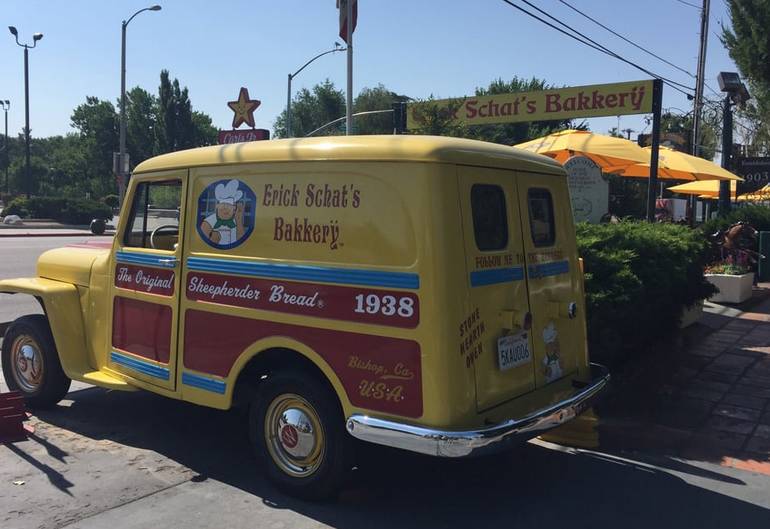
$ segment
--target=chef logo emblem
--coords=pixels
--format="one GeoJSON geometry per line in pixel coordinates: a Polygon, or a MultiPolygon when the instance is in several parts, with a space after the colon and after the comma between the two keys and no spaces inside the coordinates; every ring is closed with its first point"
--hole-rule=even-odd
{"type": "Polygon", "coordinates": [[[201,194],[198,201],[198,212],[197,225],[198,233],[205,242],[216,249],[232,249],[243,243],[250,235],[254,227],[254,217],[256,205],[256,197],[252,190],[243,182],[237,179],[215,181],[209,185],[201,194]]]}
{"type": "Polygon", "coordinates": [[[546,355],[543,359],[543,373],[547,383],[562,377],[563,373],[561,362],[561,353],[559,340],[557,331],[553,322],[549,322],[542,334],[545,345],[545,351],[546,355]]]}

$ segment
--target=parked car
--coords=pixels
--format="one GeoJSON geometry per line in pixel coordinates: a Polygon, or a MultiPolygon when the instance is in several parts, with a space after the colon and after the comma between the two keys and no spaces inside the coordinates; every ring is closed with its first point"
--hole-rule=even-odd
{"type": "Polygon", "coordinates": [[[588,361],[582,280],[565,171],[550,159],[505,146],[460,139],[407,136],[369,136],[270,141],[201,148],[158,156],[137,166],[111,244],[85,244],[48,251],[39,258],[36,278],[0,280],[0,292],[34,295],[44,305],[45,315],[23,316],[10,326],[3,341],[2,364],[8,386],[25,394],[29,406],[52,406],[67,394],[71,378],[115,390],[142,390],[222,410],[238,405],[248,406],[250,439],[270,479],[292,494],[313,499],[335,493],[352,461],[354,439],[442,457],[459,457],[492,453],[569,421],[586,408],[608,382],[607,370],[588,361]],[[158,214],[178,209],[179,215],[158,214]]]}

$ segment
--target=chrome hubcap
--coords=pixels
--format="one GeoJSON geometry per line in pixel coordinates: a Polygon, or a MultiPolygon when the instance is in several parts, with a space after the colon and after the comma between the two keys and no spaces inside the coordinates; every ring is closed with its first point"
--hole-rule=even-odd
{"type": "Polygon", "coordinates": [[[292,476],[299,477],[307,477],[317,470],[323,460],[325,449],[325,440],[319,417],[312,406],[299,395],[291,394],[284,394],[275,398],[268,408],[265,418],[265,433],[268,450],[273,460],[283,471],[292,476]]]}
{"type": "Polygon", "coordinates": [[[32,337],[25,335],[18,336],[12,346],[11,354],[12,370],[16,384],[25,392],[32,393],[38,391],[42,383],[44,366],[43,363],[43,358],[37,343],[32,337]]]}

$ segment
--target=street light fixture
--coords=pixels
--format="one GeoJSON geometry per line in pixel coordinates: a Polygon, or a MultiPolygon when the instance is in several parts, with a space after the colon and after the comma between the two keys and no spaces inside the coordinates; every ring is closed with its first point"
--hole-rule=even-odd
{"type": "MultiPolygon", "coordinates": [[[[741,106],[752,97],[736,72],[720,72],[717,78],[720,90],[726,94],[723,104],[722,156],[722,167],[730,171],[732,158],[733,128],[733,115],[732,108],[734,104],[741,106]]],[[[728,181],[720,181],[718,209],[720,215],[725,215],[731,210],[730,193],[730,185],[728,181]]]]}
{"type": "Polygon", "coordinates": [[[346,51],[347,48],[341,46],[339,42],[334,42],[335,48],[320,53],[309,60],[293,74],[288,74],[287,104],[286,111],[286,137],[289,138],[292,136],[291,125],[291,88],[292,80],[304,69],[313,62],[319,58],[330,53],[346,51]]]}
{"type": "MultiPolygon", "coordinates": [[[[30,163],[30,136],[29,113],[29,87],[28,64],[28,50],[35,48],[37,44],[43,37],[43,33],[37,33],[33,34],[33,45],[19,43],[18,30],[13,26],[9,26],[9,31],[14,36],[17,45],[24,48],[24,70],[25,92],[25,151],[26,195],[28,199],[30,195],[31,174],[30,163]]],[[[7,175],[6,177],[6,185],[7,183],[7,175]]]]}
{"type": "Polygon", "coordinates": [[[159,11],[163,8],[157,4],[139,10],[126,20],[122,21],[121,46],[121,85],[120,108],[120,125],[119,148],[119,157],[117,171],[118,182],[119,202],[122,205],[126,182],[125,181],[128,171],[126,153],[126,92],[125,88],[126,80],[126,29],[131,20],[139,14],[146,11],[159,11]]]}
{"type": "Polygon", "coordinates": [[[8,111],[10,108],[10,100],[0,100],[0,105],[4,111],[5,115],[5,128],[4,141],[5,175],[5,192],[7,196],[9,193],[9,181],[8,172],[9,166],[8,143],[8,111]]]}

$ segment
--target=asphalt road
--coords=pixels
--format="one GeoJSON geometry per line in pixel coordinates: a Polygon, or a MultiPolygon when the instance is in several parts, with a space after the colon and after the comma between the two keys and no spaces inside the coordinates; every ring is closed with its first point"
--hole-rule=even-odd
{"type": "MultiPolygon", "coordinates": [[[[108,240],[112,237],[0,237],[0,279],[23,277],[34,277],[36,261],[40,254],[47,250],[76,243],[101,239],[108,240]]],[[[34,299],[28,296],[0,294],[0,323],[9,322],[20,316],[33,313],[42,313],[40,306],[34,299]]]]}
{"type": "Polygon", "coordinates": [[[535,441],[499,457],[470,460],[442,460],[368,446],[359,455],[360,464],[336,503],[304,503],[278,493],[264,480],[247,444],[242,413],[211,410],[145,393],[121,393],[92,388],[71,393],[58,409],[40,413],[31,421],[37,430],[30,440],[0,448],[0,526],[5,529],[48,528],[115,529],[156,527],[196,529],[225,528],[425,528],[593,528],[770,527],[768,476],[701,463],[641,454],[616,455],[570,449],[535,441]]]}

